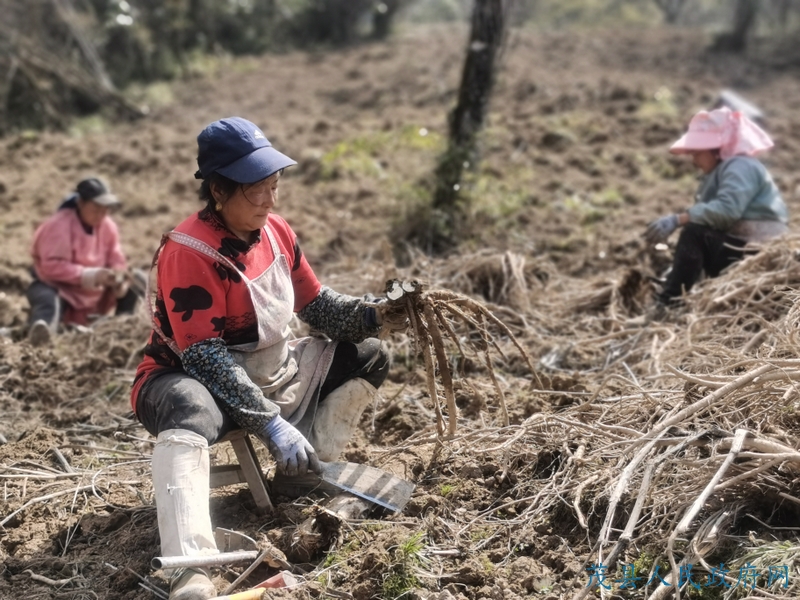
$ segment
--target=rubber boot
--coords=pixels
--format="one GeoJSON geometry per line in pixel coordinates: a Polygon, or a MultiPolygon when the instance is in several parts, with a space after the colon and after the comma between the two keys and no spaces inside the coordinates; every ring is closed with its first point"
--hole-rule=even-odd
{"type": "Polygon", "coordinates": [[[377,396],[377,389],[362,378],[355,378],[347,381],[327,395],[318,406],[313,425],[307,439],[315,449],[320,460],[325,461],[336,461],[350,440],[364,410],[377,396]]]}
{"type": "MultiPolygon", "coordinates": [[[[210,493],[209,456],[207,441],[201,436],[188,430],[175,429],[163,431],[158,435],[152,458],[152,473],[155,495],[162,556],[169,557],[218,553],[212,530],[208,501],[210,493]]],[[[216,591],[207,571],[203,569],[164,570],[170,581],[170,600],[205,600],[216,596],[216,591]]]]}
{"type": "Polygon", "coordinates": [[[210,574],[208,570],[200,568],[181,568],[176,570],[170,578],[170,589],[169,600],[205,600],[216,597],[216,591],[214,586],[210,579],[210,574]]]}

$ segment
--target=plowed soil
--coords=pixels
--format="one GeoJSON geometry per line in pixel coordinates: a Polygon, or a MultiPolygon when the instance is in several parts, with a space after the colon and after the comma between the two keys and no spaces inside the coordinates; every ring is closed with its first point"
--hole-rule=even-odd
{"type": "MultiPolygon", "coordinates": [[[[710,54],[702,31],[655,29],[547,33],[512,31],[503,57],[483,145],[483,161],[473,190],[475,227],[457,253],[434,262],[404,247],[402,238],[418,226],[410,218],[441,152],[464,58],[467,30],[452,25],[404,31],[386,44],[219,62],[203,75],[172,85],[168,97],[152,102],[149,117],[133,122],[107,122],[100,129],[69,133],[27,133],[0,140],[0,421],[3,497],[0,503],[0,598],[138,599],[154,597],[141,583],[165,589],[165,579],[149,565],[160,549],[147,462],[154,442],[130,412],[129,386],[149,330],[145,314],[99,322],[91,331],[63,333],[49,348],[33,348],[25,341],[30,259],[27,250],[34,230],[83,176],[103,175],[125,204],[116,217],[131,265],[146,270],[162,235],[199,207],[194,178],[197,133],[210,121],[238,114],[260,125],[276,147],[301,163],[283,179],[278,212],[290,222],[320,280],[340,292],[381,294],[387,277],[406,273],[494,304],[537,362],[560,344],[541,345],[537,332],[525,328],[539,298],[563,308],[576,298],[560,297],[562,278],[585,279],[587,296],[595,283],[629,266],[657,276],[664,259],[645,251],[640,235],[647,221],[690,204],[696,181],[690,162],[666,152],[696,110],[713,106],[721,89],[733,88],[762,109],[777,145],[765,160],[783,192],[796,227],[800,133],[800,62],[760,42],[745,58],[710,54]],[[524,257],[529,298],[504,296],[502,270],[468,269],[460,259],[509,253],[524,257]]],[[[445,567],[433,575],[417,576],[411,586],[420,597],[477,599],[560,598],[587,584],[582,560],[590,550],[568,507],[534,535],[486,540],[475,554],[447,546],[448,522],[496,506],[520,482],[548,476],[548,456],[519,454],[503,466],[463,452],[410,450],[395,458],[385,452],[435,421],[420,362],[404,335],[391,340],[395,364],[382,394],[386,404],[368,412],[346,458],[385,466],[419,484],[403,515],[376,517],[370,526],[340,526],[320,552],[298,557],[285,534],[316,510],[307,503],[282,502],[273,516],[259,516],[246,487],[217,488],[210,499],[213,524],[272,539],[311,579],[292,597],[322,597],[326,588],[343,598],[393,598],[391,581],[403,582],[401,547],[420,533],[445,567]]],[[[511,356],[502,371],[512,425],[539,411],[556,411],[575,396],[527,394],[532,376],[511,356]]],[[[463,418],[498,424],[497,402],[487,372],[472,365],[473,390],[458,395],[463,418]]],[[[543,374],[553,392],[591,393],[601,383],[577,363],[543,374]]],[[[220,590],[236,576],[223,569],[214,572],[220,590]]],[[[552,314],[553,338],[570,315],[552,314]]],[[[215,448],[215,461],[229,460],[229,448],[215,448]]],[[[580,346],[569,326],[562,345],[580,346]]],[[[502,518],[512,519],[524,505],[510,506],[502,518]]],[[[267,453],[259,448],[266,471],[271,472],[267,453]]]]}

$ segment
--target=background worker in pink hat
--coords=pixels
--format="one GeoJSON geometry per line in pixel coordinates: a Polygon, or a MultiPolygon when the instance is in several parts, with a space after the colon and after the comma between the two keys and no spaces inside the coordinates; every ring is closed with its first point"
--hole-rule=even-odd
{"type": "Polygon", "coordinates": [[[691,154],[694,163],[703,173],[694,206],[681,213],[664,216],[649,224],[645,233],[646,240],[653,244],[664,242],[678,227],[682,228],[674,253],[673,265],[656,300],[667,307],[696,283],[704,272],[707,276],[716,277],[725,267],[742,258],[744,245],[766,241],[787,232],[788,211],[779,191],[767,169],[754,155],[773,146],[773,142],[763,130],[741,113],[724,107],[710,111],[701,111],[692,118],[687,132],[669,148],[672,154],[691,154]]]}

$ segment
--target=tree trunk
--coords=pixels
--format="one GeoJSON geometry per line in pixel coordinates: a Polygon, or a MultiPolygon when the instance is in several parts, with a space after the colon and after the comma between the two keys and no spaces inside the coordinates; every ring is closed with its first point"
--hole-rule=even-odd
{"type": "Polygon", "coordinates": [[[746,48],[748,35],[756,21],[760,0],[737,0],[734,16],[734,26],[731,34],[732,38],[732,50],[737,51],[742,51],[746,48]]]}
{"type": "Polygon", "coordinates": [[[448,149],[440,159],[436,172],[436,186],[433,205],[433,226],[431,245],[433,251],[440,251],[453,244],[456,231],[461,228],[465,208],[460,201],[460,190],[464,169],[474,169],[479,159],[478,138],[483,127],[493,86],[496,78],[496,61],[504,39],[507,12],[509,0],[475,0],[471,22],[471,33],[456,106],[449,116],[449,138],[448,149]]]}
{"type": "Polygon", "coordinates": [[[379,40],[383,40],[387,38],[391,31],[391,26],[394,18],[398,10],[401,6],[401,0],[386,0],[382,2],[378,2],[373,6],[372,13],[372,20],[373,26],[372,35],[373,39],[379,40]]]}
{"type": "Polygon", "coordinates": [[[737,52],[742,52],[746,49],[748,36],[755,24],[757,15],[759,10],[760,0],[736,0],[734,11],[733,26],[730,32],[720,35],[715,42],[712,49],[720,51],[737,52]]]}

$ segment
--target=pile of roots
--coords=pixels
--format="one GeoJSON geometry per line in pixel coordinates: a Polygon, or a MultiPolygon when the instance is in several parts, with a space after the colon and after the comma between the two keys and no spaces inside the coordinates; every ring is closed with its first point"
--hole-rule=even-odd
{"type": "MultiPolygon", "coordinates": [[[[498,480],[538,462],[545,477],[521,480],[481,511],[450,516],[451,545],[478,553],[496,539],[517,541],[508,545],[510,556],[547,524],[565,530],[564,515],[575,553],[581,555],[586,585],[574,594],[575,600],[586,597],[599,585],[620,591],[643,587],[651,600],[706,584],[745,589],[754,597],[797,597],[799,584],[788,576],[800,563],[796,524],[800,511],[800,451],[796,450],[800,436],[800,358],[796,357],[800,304],[800,236],[790,236],[768,244],[716,278],[700,283],[682,306],[656,320],[635,318],[636,311],[647,310],[649,280],[634,269],[625,269],[616,280],[602,284],[594,298],[585,297],[586,282],[550,281],[562,289],[561,306],[572,306],[557,323],[540,317],[559,313],[557,307],[532,292],[523,346],[540,357],[538,375],[529,378],[522,395],[571,396],[574,401],[566,408],[537,412],[516,425],[491,427],[471,421],[442,451],[454,456],[466,454],[499,465],[498,480]],[[579,390],[557,392],[552,384],[558,371],[584,383],[579,390]],[[619,572],[633,566],[638,579],[620,587],[619,572]],[[543,379],[552,385],[541,390],[543,379]],[[570,297],[570,287],[581,291],[570,297]]],[[[525,265],[508,270],[506,257],[497,257],[495,276],[510,288],[525,265]]],[[[431,439],[423,431],[407,440],[405,450],[413,451],[431,439]]],[[[504,343],[517,343],[509,334],[504,343]]]]}

